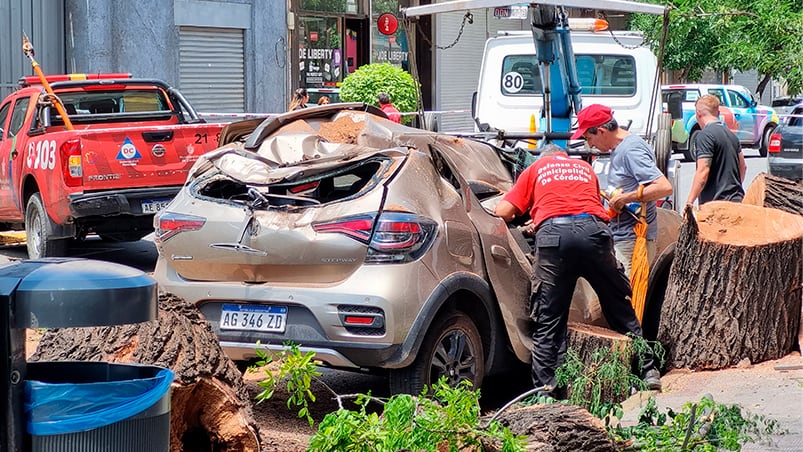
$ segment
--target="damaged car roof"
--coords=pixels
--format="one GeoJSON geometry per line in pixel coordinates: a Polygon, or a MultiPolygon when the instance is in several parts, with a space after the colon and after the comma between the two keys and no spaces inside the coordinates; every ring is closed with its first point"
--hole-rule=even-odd
{"type": "MultiPolygon", "coordinates": [[[[512,185],[512,179],[493,147],[467,139],[439,134],[398,124],[389,120],[377,108],[361,104],[334,104],[305,109],[285,115],[264,120],[252,132],[238,133],[247,140],[235,141],[201,157],[190,173],[190,179],[205,171],[212,165],[231,177],[246,183],[268,184],[283,180],[292,180],[337,167],[350,160],[361,160],[375,155],[400,156],[413,150],[428,152],[430,146],[435,146],[448,157],[466,180],[483,183],[507,191],[512,185]]],[[[236,129],[237,122],[229,126],[236,129]]]]}

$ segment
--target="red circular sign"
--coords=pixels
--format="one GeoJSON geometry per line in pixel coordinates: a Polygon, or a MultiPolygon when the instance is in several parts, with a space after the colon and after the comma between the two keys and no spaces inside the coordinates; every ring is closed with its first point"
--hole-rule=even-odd
{"type": "Polygon", "coordinates": [[[389,35],[393,34],[397,31],[398,27],[398,21],[394,14],[390,13],[384,13],[378,17],[377,23],[379,32],[385,35],[389,35]]]}

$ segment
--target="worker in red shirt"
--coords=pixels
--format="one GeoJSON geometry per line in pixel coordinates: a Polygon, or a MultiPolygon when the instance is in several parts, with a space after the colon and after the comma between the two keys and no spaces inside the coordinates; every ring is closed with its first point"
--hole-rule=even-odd
{"type": "Polygon", "coordinates": [[[399,111],[391,102],[390,98],[388,94],[384,92],[380,92],[377,97],[379,106],[381,110],[385,113],[390,120],[399,124],[401,120],[401,115],[399,111]]]}
{"type": "MultiPolygon", "coordinates": [[[[530,303],[531,318],[534,322],[532,358],[532,376],[535,387],[546,387],[540,392],[554,397],[562,392],[555,392],[556,384],[555,372],[562,362],[565,354],[568,316],[577,277],[584,277],[597,293],[605,319],[612,329],[622,334],[630,333],[642,337],[642,331],[631,304],[631,286],[622,266],[615,258],[612,235],[608,226],[609,217],[600,200],[599,182],[591,166],[582,160],[570,158],[562,148],[548,144],[541,152],[541,158],[523,171],[513,187],[495,207],[494,214],[508,221],[529,212],[535,232],[535,256],[530,303]]],[[[661,390],[660,373],[655,367],[653,358],[651,354],[643,357],[641,372],[647,387],[652,390],[661,390]]]]}

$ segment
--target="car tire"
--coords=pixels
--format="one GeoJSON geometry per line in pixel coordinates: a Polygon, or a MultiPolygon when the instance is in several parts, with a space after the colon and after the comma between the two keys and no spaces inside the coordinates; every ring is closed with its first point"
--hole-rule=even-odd
{"type": "Polygon", "coordinates": [[[657,131],[667,130],[666,131],[671,130],[672,118],[670,113],[661,113],[659,116],[657,126],[657,131]]]}
{"type": "Polygon", "coordinates": [[[648,287],[645,299],[645,307],[642,319],[642,329],[643,337],[649,341],[657,341],[658,331],[660,324],[662,307],[665,299],[665,295],[668,288],[669,274],[675,255],[676,242],[670,245],[664,250],[661,253],[650,266],[650,272],[648,278],[648,287]]]}
{"type": "Polygon", "coordinates": [[[403,393],[417,395],[426,387],[433,385],[442,377],[446,377],[447,384],[454,387],[462,380],[469,380],[475,389],[480,389],[484,375],[484,350],[480,334],[474,323],[469,316],[461,312],[452,312],[437,318],[426,335],[415,360],[410,366],[400,369],[392,369],[389,376],[389,381],[391,394],[403,393]]]}
{"type": "Polygon", "coordinates": [[[654,146],[656,162],[658,169],[665,175],[667,175],[667,169],[672,150],[671,147],[671,138],[669,130],[659,129],[656,135],[655,145],[654,146]]]}
{"type": "Polygon", "coordinates": [[[39,193],[34,193],[29,199],[26,206],[25,215],[25,225],[27,248],[29,259],[35,259],[47,257],[61,257],[66,255],[68,243],[68,239],[55,239],[51,238],[52,223],[45,209],[39,193]]]}
{"type": "Polygon", "coordinates": [[[699,133],[700,129],[693,129],[690,133],[688,139],[688,144],[687,149],[683,151],[684,155],[684,161],[688,162],[692,162],[696,160],[696,149],[694,144],[696,138],[696,134],[699,133]]]}
{"type": "Polygon", "coordinates": [[[768,124],[765,128],[762,134],[760,142],[758,148],[760,157],[766,157],[768,153],[768,148],[771,137],[778,125],[772,124],[768,124]]]}

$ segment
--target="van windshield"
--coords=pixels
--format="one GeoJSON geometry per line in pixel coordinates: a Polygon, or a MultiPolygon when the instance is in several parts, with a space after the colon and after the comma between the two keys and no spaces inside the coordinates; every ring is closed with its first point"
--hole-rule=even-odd
{"type": "MultiPolygon", "coordinates": [[[[578,78],[584,96],[633,96],[636,92],[636,74],[634,57],[627,55],[599,55],[575,54],[575,61],[578,78]]],[[[500,85],[502,94],[506,96],[529,96],[542,94],[542,86],[536,58],[534,54],[509,55],[504,58],[502,66],[500,85]]]]}

